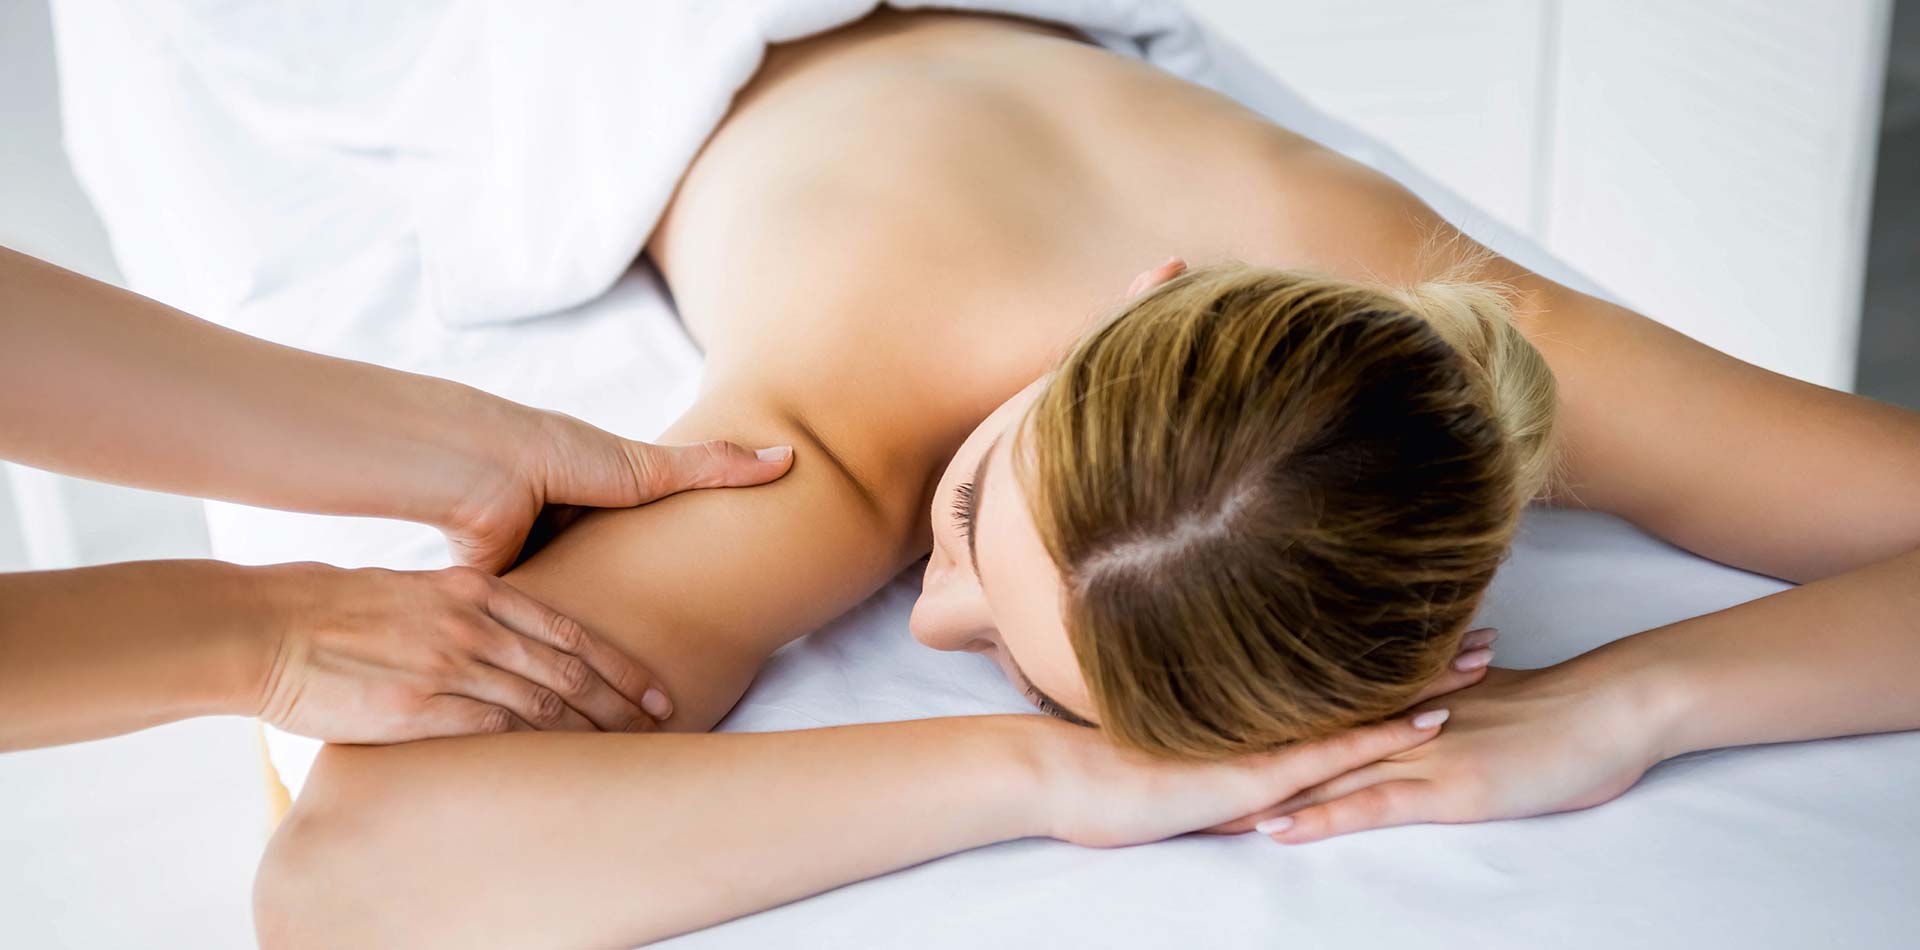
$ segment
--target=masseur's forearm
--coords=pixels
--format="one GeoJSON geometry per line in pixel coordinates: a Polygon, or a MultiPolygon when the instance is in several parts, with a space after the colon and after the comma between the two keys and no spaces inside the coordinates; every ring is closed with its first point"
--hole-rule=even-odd
{"type": "Polygon", "coordinates": [[[1627,638],[1573,661],[1647,685],[1645,710],[1656,718],[1651,730],[1659,757],[1718,747],[1913,729],[1920,729],[1920,555],[1919,551],[1727,609],[1627,638]]]}
{"type": "MultiPolygon", "coordinates": [[[[99,480],[266,506],[324,513],[380,516],[437,523],[463,500],[447,495],[473,485],[495,460],[481,457],[474,433],[516,423],[509,404],[463,385],[283,347],[216,326],[145,298],[0,247],[0,397],[0,457],[99,480]]],[[[486,445],[515,445],[511,437],[485,440],[486,445]]]]}
{"type": "Polygon", "coordinates": [[[695,929],[938,856],[1046,831],[1038,794],[1043,745],[1058,726],[1027,715],[875,724],[787,733],[710,735],[543,734],[446,740],[392,747],[329,747],[264,860],[255,890],[256,919],[265,947],[493,946],[624,947],[695,929]]]}
{"type": "Polygon", "coordinates": [[[151,561],[62,571],[0,574],[0,751],[102,737],[191,716],[228,713],[247,715],[257,713],[271,648],[272,607],[263,585],[275,583],[276,569],[239,567],[208,561],[151,561]]]}

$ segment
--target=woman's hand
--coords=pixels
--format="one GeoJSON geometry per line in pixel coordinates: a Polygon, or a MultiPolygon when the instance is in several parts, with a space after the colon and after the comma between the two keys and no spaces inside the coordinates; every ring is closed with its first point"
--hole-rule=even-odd
{"type": "Polygon", "coordinates": [[[442,736],[535,729],[646,731],[671,714],[671,704],[644,669],[573,621],[550,610],[491,574],[465,567],[433,572],[398,572],[375,569],[343,570],[318,565],[297,564],[251,569],[263,573],[267,615],[276,618],[267,669],[259,678],[258,716],[284,730],[340,743],[390,743],[442,736]]]}
{"type": "Polygon", "coordinates": [[[498,574],[535,550],[585,509],[631,507],[690,489],[757,485],[782,477],[791,465],[792,449],[785,445],[756,451],[725,440],[680,446],[658,445],[624,439],[569,416],[506,404],[506,411],[516,424],[489,427],[502,442],[497,460],[463,476],[470,483],[453,509],[436,522],[447,538],[456,563],[498,574]]]}
{"type": "Polygon", "coordinates": [[[1451,727],[1437,740],[1329,780],[1258,816],[1260,828],[1282,844],[1298,844],[1369,829],[1419,822],[1460,823],[1515,818],[1582,809],[1611,800],[1630,788],[1660,758],[1664,704],[1635,690],[1632,678],[1585,657],[1542,670],[1490,670],[1483,682],[1443,698],[1452,713],[1451,727]]]}
{"type": "Polygon", "coordinates": [[[1046,755],[1043,768],[1052,770],[1051,791],[1043,805],[1050,816],[1047,835],[1086,846],[1112,847],[1146,843],[1212,827],[1295,796],[1299,792],[1390,757],[1415,751],[1434,737],[1448,717],[1447,710],[1430,711],[1267,753],[1214,762],[1195,762],[1160,758],[1115,746],[1097,731],[1060,724],[1060,747],[1046,755]]]}

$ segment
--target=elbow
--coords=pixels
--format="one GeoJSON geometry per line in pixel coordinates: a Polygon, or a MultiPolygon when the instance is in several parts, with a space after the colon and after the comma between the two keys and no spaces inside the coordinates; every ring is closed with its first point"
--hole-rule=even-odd
{"type": "Polygon", "coordinates": [[[342,929],[362,930],[373,924],[377,907],[357,898],[352,869],[378,866],[362,856],[356,858],[351,840],[343,836],[337,822],[322,810],[297,805],[282,821],[270,841],[254,878],[253,913],[258,944],[266,950],[290,950],[294,948],[379,945],[380,940],[368,941],[364,933],[349,936],[342,929]]]}

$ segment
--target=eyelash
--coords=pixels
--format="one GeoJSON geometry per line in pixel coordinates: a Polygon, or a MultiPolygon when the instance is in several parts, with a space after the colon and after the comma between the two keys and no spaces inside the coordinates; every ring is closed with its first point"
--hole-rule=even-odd
{"type": "Polygon", "coordinates": [[[1056,718],[1069,721],[1063,710],[1056,704],[1040,693],[1029,684],[1025,692],[1030,701],[1044,714],[1056,718]]]}
{"type": "Polygon", "coordinates": [[[954,523],[964,536],[970,538],[973,530],[974,512],[974,484],[970,481],[956,485],[953,512],[954,523]]]}

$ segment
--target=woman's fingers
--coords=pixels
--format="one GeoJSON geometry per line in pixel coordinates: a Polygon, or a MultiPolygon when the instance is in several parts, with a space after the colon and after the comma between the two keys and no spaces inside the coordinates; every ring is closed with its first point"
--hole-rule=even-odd
{"type": "Polygon", "coordinates": [[[1432,782],[1420,779],[1400,779],[1370,785],[1342,796],[1257,823],[1254,829],[1283,844],[1301,844],[1360,831],[1432,820],[1436,792],[1432,782]]]}
{"type": "Polygon", "coordinates": [[[1448,717],[1448,710],[1436,709],[1374,725],[1347,731],[1331,737],[1292,747],[1270,754],[1269,775],[1274,784],[1289,794],[1315,786],[1383,759],[1412,749],[1434,738],[1448,717]]]}
{"type": "Polygon", "coordinates": [[[1175,256],[1157,267],[1141,273],[1134,278],[1129,287],[1126,296],[1130,300],[1179,275],[1186,270],[1186,263],[1175,256]]]}
{"type": "Polygon", "coordinates": [[[589,632],[581,624],[556,612],[500,580],[486,604],[487,612],[507,629],[525,639],[520,643],[497,644],[483,660],[526,677],[555,691],[602,728],[611,731],[631,731],[651,724],[637,726],[631,721],[638,711],[657,721],[672,715],[672,702],[651,676],[627,655],[589,632]]]}
{"type": "Polygon", "coordinates": [[[1493,628],[1479,628],[1464,635],[1458,651],[1445,672],[1426,686],[1415,698],[1412,704],[1416,705],[1475,684],[1484,679],[1493,658],[1493,645],[1499,633],[1493,628]]]}
{"type": "Polygon", "coordinates": [[[1249,816],[1209,829],[1210,833],[1235,834],[1255,830],[1260,823],[1290,814],[1306,807],[1335,799],[1370,786],[1390,781],[1407,774],[1409,763],[1389,760],[1375,762],[1299,792],[1286,800],[1249,816]]]}

